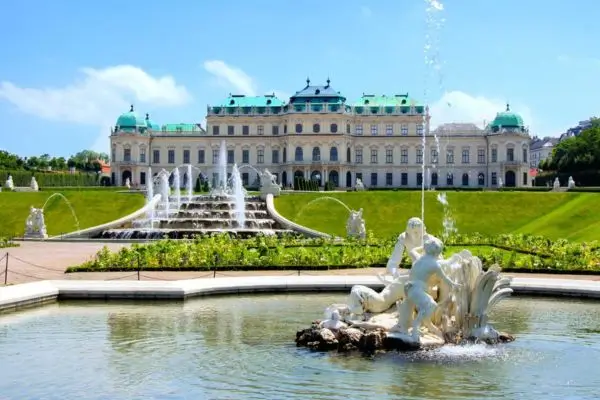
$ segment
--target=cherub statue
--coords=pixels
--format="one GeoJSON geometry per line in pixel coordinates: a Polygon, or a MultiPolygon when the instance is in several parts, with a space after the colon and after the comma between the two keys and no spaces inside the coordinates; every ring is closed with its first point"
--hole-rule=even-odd
{"type": "Polygon", "coordinates": [[[419,329],[423,325],[433,334],[441,335],[441,331],[433,323],[431,319],[438,305],[429,292],[429,283],[433,277],[437,277],[449,286],[453,288],[459,287],[460,285],[452,281],[443,270],[440,258],[443,248],[443,243],[435,237],[431,237],[426,240],[422,248],[415,248],[410,251],[411,258],[415,260],[412,266],[411,270],[404,288],[406,298],[400,306],[398,326],[400,331],[406,332],[415,307],[417,314],[412,323],[412,336],[413,340],[418,341],[420,337],[420,333],[419,329]]]}
{"type": "Polygon", "coordinates": [[[30,206],[30,212],[26,220],[25,232],[25,236],[47,237],[46,228],[44,219],[43,210],[30,206]]]}

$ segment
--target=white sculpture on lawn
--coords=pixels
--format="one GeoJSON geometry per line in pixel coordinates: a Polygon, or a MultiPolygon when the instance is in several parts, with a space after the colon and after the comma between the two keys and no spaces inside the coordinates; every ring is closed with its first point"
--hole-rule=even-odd
{"type": "Polygon", "coordinates": [[[260,194],[262,198],[266,198],[267,194],[271,194],[276,197],[280,195],[281,191],[281,186],[277,183],[277,179],[275,175],[271,173],[267,168],[260,175],[260,194]]]}
{"type": "Polygon", "coordinates": [[[39,187],[36,179],[35,176],[32,176],[30,184],[30,188],[34,191],[39,191],[39,187]]]}
{"type": "Polygon", "coordinates": [[[560,181],[558,177],[556,177],[553,184],[553,189],[555,190],[559,190],[560,188],[560,181]]]}
{"type": "Polygon", "coordinates": [[[36,208],[31,205],[29,215],[26,220],[25,233],[25,238],[39,238],[43,239],[47,238],[47,234],[43,211],[43,209],[36,208]]]}
{"type": "Polygon", "coordinates": [[[351,210],[346,225],[347,237],[356,237],[362,239],[366,239],[366,231],[365,222],[363,216],[363,210],[362,208],[357,211],[351,210]]]}
{"type": "Polygon", "coordinates": [[[364,191],[365,189],[364,182],[363,184],[362,179],[358,178],[356,178],[355,189],[357,191],[364,191]]]}
{"type": "Polygon", "coordinates": [[[12,175],[8,175],[8,176],[5,183],[5,187],[10,190],[14,190],[14,184],[13,180],[12,175]]]}
{"type": "Polygon", "coordinates": [[[418,218],[410,218],[406,230],[400,235],[386,268],[393,275],[391,280],[382,275],[378,276],[387,285],[379,292],[360,284],[352,287],[347,304],[335,304],[326,309],[326,318],[332,320],[335,310],[349,326],[366,329],[382,329],[387,333],[387,337],[417,346],[440,345],[448,341],[456,342],[461,338],[466,339],[470,338],[493,341],[498,339],[499,333],[487,323],[488,312],[497,302],[511,294],[510,279],[501,277],[499,266],[492,266],[485,273],[479,258],[464,250],[445,260],[442,256],[443,244],[441,240],[427,233],[423,222],[418,218]],[[408,252],[413,268],[407,273],[401,274],[398,269],[405,248],[408,252]]]}
{"type": "Polygon", "coordinates": [[[131,182],[129,177],[127,177],[125,181],[125,186],[127,189],[131,189],[131,182]]]}
{"type": "Polygon", "coordinates": [[[572,189],[576,187],[575,181],[574,180],[572,176],[569,176],[568,181],[568,189],[572,189]]]}

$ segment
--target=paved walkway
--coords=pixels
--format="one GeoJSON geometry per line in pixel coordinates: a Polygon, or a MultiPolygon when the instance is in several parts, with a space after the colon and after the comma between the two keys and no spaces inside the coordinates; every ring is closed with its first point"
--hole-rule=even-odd
{"type": "MultiPolygon", "coordinates": [[[[101,272],[64,274],[67,267],[80,264],[93,258],[95,254],[105,246],[114,251],[130,244],[125,243],[103,242],[20,242],[20,247],[0,249],[0,285],[4,283],[5,260],[3,256],[8,252],[8,276],[7,283],[14,284],[50,279],[107,280],[138,280],[138,272],[101,272]]],[[[351,269],[324,271],[237,271],[224,272],[192,271],[181,272],[175,271],[142,271],[139,276],[139,280],[173,280],[220,277],[261,276],[306,275],[375,275],[383,272],[383,269],[369,268],[365,269],[351,269]]],[[[507,273],[507,275],[523,277],[551,278],[585,280],[600,281],[600,275],[572,275],[507,273]]]]}

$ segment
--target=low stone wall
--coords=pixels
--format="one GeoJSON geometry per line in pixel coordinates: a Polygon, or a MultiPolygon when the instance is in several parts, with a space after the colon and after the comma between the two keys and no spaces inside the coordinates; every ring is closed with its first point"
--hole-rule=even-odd
{"type": "Polygon", "coordinates": [[[54,236],[46,240],[82,239],[88,239],[93,236],[100,233],[105,230],[117,228],[140,217],[147,213],[151,208],[155,208],[161,199],[161,195],[157,193],[151,201],[138,210],[128,215],[117,220],[100,225],[69,233],[63,234],[58,236],[54,236]]]}
{"type": "Polygon", "coordinates": [[[302,234],[309,237],[314,237],[331,238],[331,235],[321,232],[312,229],[298,224],[287,219],[278,213],[274,205],[274,199],[273,195],[269,194],[266,197],[267,211],[271,218],[284,227],[284,228],[293,230],[302,234]]]}

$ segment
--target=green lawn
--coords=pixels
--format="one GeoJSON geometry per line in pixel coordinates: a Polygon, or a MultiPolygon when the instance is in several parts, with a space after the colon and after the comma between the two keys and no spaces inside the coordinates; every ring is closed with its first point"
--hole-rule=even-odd
{"type": "MultiPolygon", "coordinates": [[[[597,210],[600,203],[600,193],[510,192],[466,192],[446,191],[451,212],[455,220],[459,233],[472,233],[477,232],[488,235],[512,233],[532,233],[553,239],[566,238],[572,240],[600,240],[600,214],[597,210]]],[[[352,209],[363,208],[367,229],[380,238],[398,235],[404,228],[408,218],[421,215],[421,193],[417,191],[367,191],[363,192],[331,193],[304,193],[283,195],[275,199],[275,207],[285,217],[301,224],[320,231],[341,236],[345,236],[345,224],[348,214],[344,207],[331,200],[323,199],[326,195],[342,201],[352,209]]],[[[435,234],[440,234],[442,229],[443,207],[436,199],[438,192],[428,191],[425,197],[425,221],[429,231],[435,234]]]]}
{"type": "MultiPolygon", "coordinates": [[[[142,207],[145,202],[144,195],[137,193],[118,193],[114,191],[64,191],[63,194],[71,204],[82,229],[111,221],[124,216],[142,207]]],[[[23,234],[26,219],[29,214],[30,205],[39,209],[53,192],[50,190],[37,192],[0,192],[0,236],[19,236],[23,234]]],[[[75,221],[65,201],[59,197],[54,197],[47,205],[44,213],[48,232],[50,236],[73,231],[76,229],[75,221]]]]}

